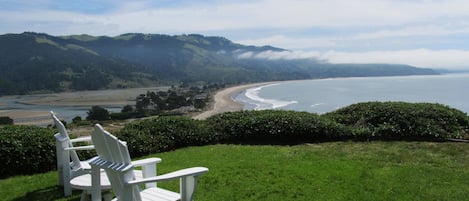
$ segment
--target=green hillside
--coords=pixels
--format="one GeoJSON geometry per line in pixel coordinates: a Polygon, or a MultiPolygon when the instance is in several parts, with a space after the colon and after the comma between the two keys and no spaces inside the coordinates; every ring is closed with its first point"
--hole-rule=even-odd
{"type": "Polygon", "coordinates": [[[15,94],[22,94],[34,92],[54,92],[76,90],[91,90],[113,88],[125,88],[145,86],[160,84],[189,83],[193,82],[202,83],[218,83],[233,84],[251,82],[332,77],[409,75],[422,74],[436,74],[433,70],[403,65],[362,64],[331,64],[309,59],[288,60],[284,59],[269,59],[253,57],[242,57],[241,55],[256,55],[260,53],[274,53],[288,50],[268,46],[260,47],[237,44],[223,37],[208,37],[196,34],[171,36],[167,35],[130,33],[114,37],[82,35],[60,36],[60,37],[37,33],[26,32],[21,34],[10,34],[0,35],[0,95],[15,94]]]}

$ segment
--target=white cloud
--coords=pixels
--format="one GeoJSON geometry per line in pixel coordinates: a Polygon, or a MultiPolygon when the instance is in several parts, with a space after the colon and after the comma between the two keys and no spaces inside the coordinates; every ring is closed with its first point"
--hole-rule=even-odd
{"type": "Polygon", "coordinates": [[[324,37],[297,37],[295,38],[282,35],[275,35],[268,37],[264,38],[252,39],[247,39],[236,41],[242,44],[247,44],[260,46],[269,45],[274,45],[272,46],[288,49],[308,49],[322,47],[328,47],[330,48],[337,47],[336,39],[332,38],[324,37]]]}
{"type": "Polygon", "coordinates": [[[246,52],[238,57],[244,59],[248,58],[269,59],[273,60],[280,59],[313,59],[337,64],[342,63],[353,63],[362,64],[369,63],[392,64],[405,64],[419,67],[445,69],[465,69],[469,68],[469,51],[461,50],[440,50],[418,49],[412,50],[390,51],[351,52],[345,52],[329,51],[325,52],[311,51],[281,51],[283,52],[265,51],[260,53],[246,52]]]}
{"type": "Polygon", "coordinates": [[[323,53],[319,58],[326,60],[332,63],[378,63],[401,64],[406,64],[421,67],[451,69],[465,69],[469,68],[469,51],[465,50],[440,50],[418,49],[412,50],[388,51],[353,52],[339,52],[331,51],[323,53]]]}
{"type": "Polygon", "coordinates": [[[355,35],[350,38],[352,39],[358,39],[360,40],[375,39],[393,37],[400,37],[423,36],[441,36],[448,35],[465,34],[469,34],[469,23],[458,23],[460,24],[446,25],[433,25],[413,26],[401,28],[389,29],[385,29],[374,32],[360,33],[355,35]]]}
{"type": "MultiPolygon", "coordinates": [[[[171,7],[167,8],[149,7],[145,9],[133,9],[119,10],[110,16],[116,19],[116,23],[129,28],[136,24],[156,30],[181,30],[198,32],[199,31],[233,29],[274,28],[280,28],[284,29],[295,28],[329,27],[384,26],[392,26],[425,22],[429,23],[443,19],[454,19],[467,18],[469,14],[469,7],[465,1],[458,0],[436,1],[427,1],[423,3],[419,1],[371,0],[352,1],[344,0],[313,1],[295,0],[264,0],[258,1],[235,3],[221,3],[199,6],[193,4],[183,7],[171,7]]],[[[142,2],[129,4],[131,6],[122,6],[127,8],[131,7],[142,8],[146,6],[142,2]]]]}
{"type": "MultiPolygon", "coordinates": [[[[94,28],[92,24],[99,24],[103,18],[110,19],[114,25],[119,26],[119,30],[114,30],[116,35],[118,31],[129,32],[138,32],[142,29],[154,32],[178,31],[183,32],[200,32],[214,30],[224,30],[266,28],[278,28],[287,29],[291,28],[334,27],[379,26],[390,26],[437,21],[441,19],[466,19],[469,15],[469,5],[463,0],[427,1],[367,0],[354,1],[344,0],[313,0],[309,1],[301,0],[263,0],[259,1],[242,1],[238,3],[234,1],[216,1],[216,3],[198,5],[194,4],[185,4],[181,6],[159,7],[152,5],[152,1],[118,1],[117,9],[100,14],[87,14],[89,18],[98,22],[90,23],[90,30],[94,28]]],[[[42,12],[31,12],[35,8],[27,8],[14,14],[2,15],[6,19],[16,16],[22,16],[23,20],[28,20],[33,22],[38,19],[48,20],[46,12],[58,12],[49,9],[42,12]]],[[[81,18],[82,14],[69,12],[64,14],[65,20],[75,15],[81,18]]]]}
{"type": "Polygon", "coordinates": [[[264,51],[259,53],[255,53],[250,51],[241,53],[237,58],[244,59],[252,58],[263,59],[275,60],[282,59],[288,60],[293,59],[315,59],[320,58],[322,54],[320,52],[314,51],[275,51],[267,50],[269,51],[264,51]]]}

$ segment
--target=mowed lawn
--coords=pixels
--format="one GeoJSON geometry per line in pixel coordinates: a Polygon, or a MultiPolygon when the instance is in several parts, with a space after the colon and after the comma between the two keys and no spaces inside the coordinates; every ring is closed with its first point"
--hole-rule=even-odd
{"type": "MultiPolygon", "coordinates": [[[[191,166],[204,166],[210,169],[208,173],[200,177],[196,193],[195,200],[208,201],[272,200],[278,201],[301,200],[307,201],[318,200],[341,200],[345,201],[356,200],[362,201],[391,200],[452,200],[469,200],[469,143],[405,142],[328,142],[290,146],[214,145],[186,148],[153,155],[162,158],[163,162],[158,165],[158,173],[163,173],[191,166]]],[[[80,191],[75,191],[72,197],[62,198],[57,186],[57,172],[28,176],[19,176],[0,180],[0,200],[24,201],[29,200],[79,200],[80,191]]],[[[159,184],[159,186],[176,190],[178,184],[173,182],[159,184]]]]}

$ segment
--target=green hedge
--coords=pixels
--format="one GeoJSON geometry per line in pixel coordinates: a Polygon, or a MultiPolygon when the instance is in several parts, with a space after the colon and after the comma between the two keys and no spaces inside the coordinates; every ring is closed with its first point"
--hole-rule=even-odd
{"type": "Polygon", "coordinates": [[[435,139],[462,138],[468,132],[469,124],[469,119],[466,113],[460,111],[441,104],[427,103],[386,102],[365,102],[348,106],[324,115],[339,123],[354,127],[352,135],[356,135],[356,137],[398,139],[435,139]]]}
{"type": "Polygon", "coordinates": [[[54,132],[52,129],[33,126],[23,126],[9,125],[7,126],[0,126],[0,157],[1,161],[0,178],[4,178],[9,176],[21,174],[30,174],[46,172],[56,168],[56,158],[54,137],[53,136],[54,132]]]}
{"type": "Polygon", "coordinates": [[[267,144],[289,144],[320,141],[343,140],[351,139],[358,140],[383,139],[408,140],[437,140],[467,137],[469,125],[468,115],[460,111],[440,104],[391,102],[370,102],[356,104],[322,115],[304,112],[270,110],[229,112],[213,116],[203,121],[191,119],[187,117],[164,116],[155,118],[137,121],[127,125],[117,133],[118,137],[128,142],[132,156],[140,156],[192,145],[201,145],[213,143],[244,143],[267,144]]]}
{"type": "Polygon", "coordinates": [[[127,142],[129,147],[130,153],[133,157],[142,156],[154,153],[175,149],[181,147],[195,145],[204,145],[212,142],[210,133],[206,131],[206,127],[204,121],[195,120],[188,117],[174,116],[162,116],[158,117],[141,120],[127,124],[123,129],[122,129],[114,134],[122,140],[127,142]]]}
{"type": "Polygon", "coordinates": [[[313,113],[289,111],[269,110],[253,111],[230,112],[217,115],[207,119],[207,124],[211,126],[214,134],[220,142],[242,142],[247,143],[251,142],[256,143],[288,143],[307,142],[319,140],[325,140],[338,139],[344,137],[348,132],[344,126],[313,113]]]}

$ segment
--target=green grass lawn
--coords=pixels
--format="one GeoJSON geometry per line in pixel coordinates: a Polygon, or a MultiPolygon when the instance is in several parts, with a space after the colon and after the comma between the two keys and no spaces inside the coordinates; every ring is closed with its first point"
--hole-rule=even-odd
{"type": "MultiPolygon", "coordinates": [[[[216,145],[186,148],[154,155],[164,160],[158,167],[158,172],[163,173],[182,168],[194,166],[204,166],[210,169],[208,173],[200,177],[195,199],[201,201],[278,200],[276,201],[299,200],[309,201],[314,200],[371,200],[413,200],[469,200],[469,144],[463,143],[401,142],[332,142],[324,143],[290,146],[216,145]]],[[[56,185],[57,179],[56,171],[30,176],[21,176],[0,180],[0,200],[13,200],[17,201],[28,200],[79,200],[80,191],[74,191],[74,196],[66,199],[61,197],[61,193],[56,185]]],[[[177,182],[160,183],[159,186],[176,189],[177,182]]]]}

